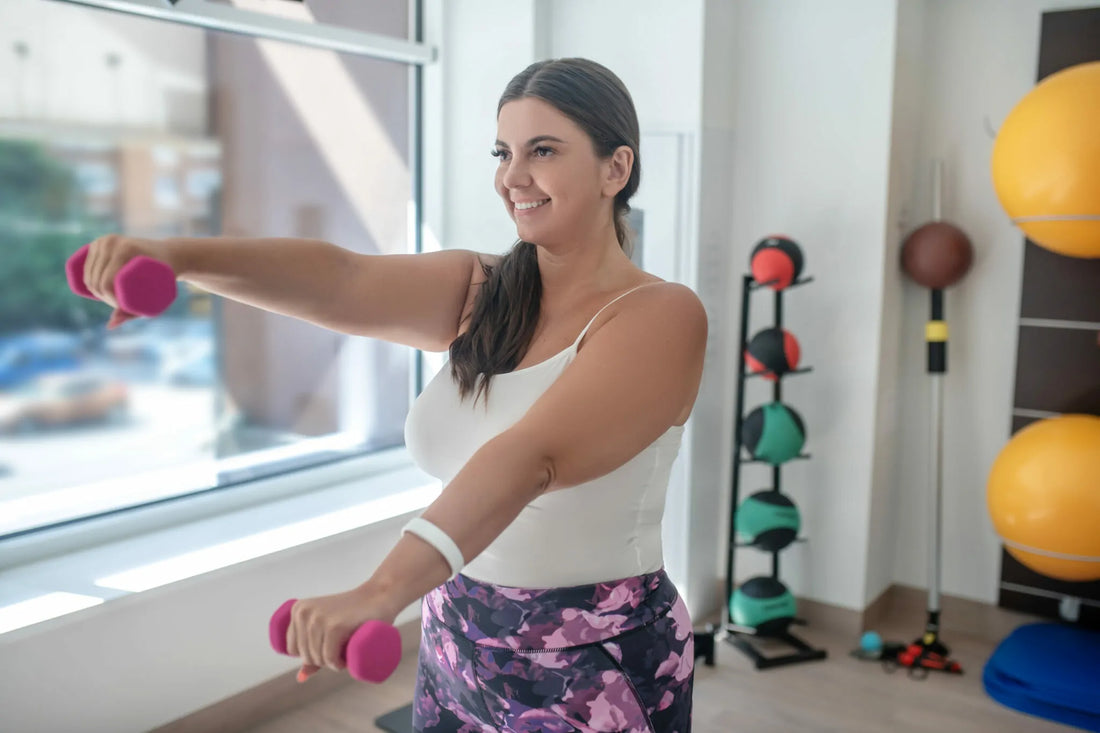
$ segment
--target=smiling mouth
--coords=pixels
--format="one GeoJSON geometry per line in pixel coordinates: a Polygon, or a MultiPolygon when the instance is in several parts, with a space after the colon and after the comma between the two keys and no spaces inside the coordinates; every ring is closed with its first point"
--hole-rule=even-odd
{"type": "Polygon", "coordinates": [[[517,211],[525,211],[534,209],[542,206],[549,202],[549,198],[538,201],[526,203],[515,203],[514,206],[517,211]]]}

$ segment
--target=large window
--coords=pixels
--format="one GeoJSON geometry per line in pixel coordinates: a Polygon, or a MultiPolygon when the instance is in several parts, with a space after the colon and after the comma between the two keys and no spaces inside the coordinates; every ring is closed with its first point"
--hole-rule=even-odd
{"type": "MultiPolygon", "coordinates": [[[[109,306],[72,295],[63,276],[66,257],[94,237],[111,232],[157,239],[178,236],[301,237],[322,239],[354,251],[387,254],[414,251],[413,103],[416,91],[410,64],[332,48],[348,47],[281,40],[45,0],[0,0],[0,538],[402,445],[403,424],[415,379],[414,354],[405,347],[339,334],[184,287],[167,313],[106,330],[109,306]]],[[[409,3],[396,0],[235,1],[210,3],[316,25],[331,24],[395,39],[409,38],[409,3]]]]}

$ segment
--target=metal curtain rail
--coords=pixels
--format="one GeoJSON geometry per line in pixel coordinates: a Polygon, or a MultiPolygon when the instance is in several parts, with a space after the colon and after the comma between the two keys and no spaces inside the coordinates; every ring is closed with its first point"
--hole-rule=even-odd
{"type": "Polygon", "coordinates": [[[177,0],[173,3],[168,0],[54,0],[209,29],[301,44],[350,54],[418,65],[430,63],[436,60],[436,49],[423,43],[379,35],[321,23],[311,23],[259,13],[205,0],[177,0]]]}

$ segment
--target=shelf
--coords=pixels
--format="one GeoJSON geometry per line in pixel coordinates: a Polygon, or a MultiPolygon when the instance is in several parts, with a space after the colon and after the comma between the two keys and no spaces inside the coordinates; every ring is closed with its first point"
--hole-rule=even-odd
{"type": "MultiPolygon", "coordinates": [[[[733,546],[738,548],[749,547],[755,548],[762,552],[771,553],[776,551],[766,550],[766,549],[757,547],[754,543],[740,542],[734,542],[733,546]]],[[[804,537],[799,537],[792,540],[790,544],[799,544],[808,542],[808,538],[804,537]]]]}
{"type": "MultiPolygon", "coordinates": [[[[725,581],[726,593],[732,598],[734,587],[736,549],[752,546],[756,551],[771,554],[772,578],[779,580],[781,550],[769,550],[752,543],[740,540],[735,530],[737,509],[742,486],[741,475],[743,466],[750,463],[767,464],[772,470],[772,490],[781,492],[781,468],[787,461],[777,464],[762,458],[755,458],[744,443],[742,433],[745,417],[746,384],[750,378],[766,377],[767,371],[751,372],[746,358],[741,358],[737,365],[735,417],[736,421],[732,459],[731,495],[725,581]]],[[[779,633],[759,633],[756,629],[734,625],[728,608],[727,614],[717,634],[708,626],[708,633],[699,636],[708,660],[712,658],[715,638],[718,634],[752,659],[758,669],[826,658],[826,651],[811,647],[785,628],[779,633]],[[782,642],[793,649],[793,653],[765,657],[754,645],[756,639],[782,642]]],[[[773,286],[778,280],[756,283],[750,273],[741,277],[741,302],[739,340],[742,351],[747,350],[752,306],[752,291],[773,286]]],[[[814,277],[799,277],[785,288],[771,291],[774,312],[773,327],[782,329],[785,292],[812,282],[814,277]]],[[[773,400],[781,400],[783,378],[812,372],[814,367],[803,365],[777,376],[768,375],[773,388],[773,400]]],[[[809,460],[812,456],[808,453],[801,453],[788,460],[809,460]]],[[[808,542],[807,537],[795,537],[789,544],[808,542]]],[[[801,619],[792,619],[791,624],[806,624],[801,619]]],[[[763,647],[774,647],[770,642],[763,647]]]]}
{"type": "MultiPolygon", "coordinates": [[[[810,276],[797,279],[781,291],[777,292],[784,292],[808,283],[814,280],[813,276],[810,276]]],[[[750,290],[756,290],[768,287],[778,281],[776,280],[772,280],[764,283],[759,283],[752,281],[749,286],[750,290]]]]}
{"type": "MultiPolygon", "coordinates": [[[[788,371],[781,375],[780,379],[784,379],[790,376],[812,372],[814,367],[803,367],[797,369],[788,371]]],[[[753,372],[745,375],[745,379],[763,377],[766,372],[753,372]]]]}
{"type": "Polygon", "coordinates": [[[728,633],[732,633],[756,636],[757,634],[757,629],[750,627],[746,627],[731,623],[727,623],[722,625],[722,630],[728,633]]]}
{"type": "MultiPolygon", "coordinates": [[[[741,460],[741,464],[747,464],[754,463],[770,465],[774,467],[776,465],[764,460],[749,457],[751,458],[744,458],[741,460]]],[[[811,458],[813,454],[800,454],[788,460],[806,460],[811,458]]],[[[782,463],[777,465],[783,465],[782,463]]]]}
{"type": "Polygon", "coordinates": [[[726,641],[740,650],[752,659],[755,667],[760,670],[793,664],[827,659],[827,650],[814,648],[788,632],[767,637],[734,632],[724,637],[726,641]],[[770,657],[766,656],[753,646],[749,639],[764,638],[783,642],[796,651],[791,653],[770,657]]]}
{"type": "MultiPolygon", "coordinates": [[[[755,627],[746,627],[730,622],[726,622],[721,625],[720,629],[727,633],[758,637],[759,638],[770,638],[778,635],[770,634],[761,634],[755,627]]],[[[805,626],[809,623],[805,620],[797,617],[791,620],[791,625],[805,626]]]]}

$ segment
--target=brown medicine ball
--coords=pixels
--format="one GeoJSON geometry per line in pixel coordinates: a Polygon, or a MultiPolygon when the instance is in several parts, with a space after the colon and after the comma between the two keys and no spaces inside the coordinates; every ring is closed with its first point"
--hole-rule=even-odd
{"type": "Polygon", "coordinates": [[[931,222],[920,227],[911,233],[903,243],[901,251],[901,262],[903,270],[916,282],[928,288],[943,289],[957,282],[967,273],[973,261],[973,248],[967,235],[960,228],[945,222],[931,222]]]}

